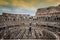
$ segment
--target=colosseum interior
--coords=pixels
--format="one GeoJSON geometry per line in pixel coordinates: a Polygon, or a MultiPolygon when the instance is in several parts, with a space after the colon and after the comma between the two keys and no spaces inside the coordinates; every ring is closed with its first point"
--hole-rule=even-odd
{"type": "Polygon", "coordinates": [[[0,15],[0,39],[3,40],[1,39],[6,40],[6,39],[17,40],[29,40],[27,39],[32,40],[60,40],[60,5],[56,6],[53,6],[45,8],[41,8],[37,9],[36,15],[35,16],[31,16],[28,14],[14,14],[6,13],[2,13],[2,15],[0,15]]]}

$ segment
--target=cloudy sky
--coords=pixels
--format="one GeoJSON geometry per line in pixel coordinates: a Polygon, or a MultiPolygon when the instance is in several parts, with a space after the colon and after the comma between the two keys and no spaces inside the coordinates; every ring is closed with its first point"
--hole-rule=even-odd
{"type": "Polygon", "coordinates": [[[0,0],[0,14],[2,14],[2,12],[12,13],[16,14],[14,13],[21,14],[26,14],[35,15],[36,10],[39,8],[43,8],[51,6],[55,6],[59,4],[60,4],[60,0],[0,0]]]}

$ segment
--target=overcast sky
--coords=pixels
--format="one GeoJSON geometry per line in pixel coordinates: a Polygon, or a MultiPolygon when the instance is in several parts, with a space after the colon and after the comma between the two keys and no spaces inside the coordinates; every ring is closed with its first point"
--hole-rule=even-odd
{"type": "Polygon", "coordinates": [[[39,8],[43,8],[51,6],[58,6],[56,5],[60,4],[60,0],[0,0],[0,14],[2,14],[2,12],[12,13],[16,14],[14,13],[19,14],[26,14],[35,15],[37,9],[39,8]]]}

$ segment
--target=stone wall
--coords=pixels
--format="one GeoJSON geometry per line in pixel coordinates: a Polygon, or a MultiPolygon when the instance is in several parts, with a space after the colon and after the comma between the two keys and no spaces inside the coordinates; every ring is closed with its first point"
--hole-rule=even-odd
{"type": "MultiPolygon", "coordinates": [[[[6,29],[8,31],[8,30],[12,31],[10,29],[16,30],[16,34],[20,33],[20,30],[23,30],[23,32],[20,34],[23,35],[21,34],[25,32],[28,33],[25,31],[28,31],[29,27],[30,27],[35,30],[32,31],[34,31],[33,34],[35,31],[35,35],[37,35],[38,34],[38,32],[42,31],[44,29],[46,29],[50,31],[55,32],[55,33],[60,32],[60,9],[58,5],[57,7],[56,7],[42,8],[37,10],[36,16],[31,16],[27,14],[16,14],[4,13],[1,15],[0,16],[0,29],[3,29],[1,30],[6,29]],[[28,30],[24,30],[22,29],[26,29],[28,30]],[[18,29],[15,29],[17,28],[18,26],[18,29]],[[14,28],[15,26],[16,28],[14,28]],[[40,31],[38,31],[39,29],[40,31]],[[57,10],[58,10],[58,11],[57,12],[57,10]],[[43,29],[41,29],[41,28],[42,28],[43,29]]],[[[46,34],[45,35],[51,36],[52,35],[48,35],[50,33],[46,34]]],[[[36,36],[36,37],[37,38],[39,37],[36,36]]],[[[3,31],[2,30],[2,32],[3,32],[3,31]]],[[[45,32],[44,31],[44,33],[45,33],[45,32]]],[[[1,34],[1,33],[0,32],[0,34],[1,34]]],[[[9,34],[10,33],[8,33],[8,34],[9,34]]],[[[14,37],[14,34],[13,35],[14,37]]],[[[39,36],[40,35],[38,35],[38,36],[39,36]]],[[[21,36],[20,35],[20,37],[21,37],[21,36]]]]}
{"type": "Polygon", "coordinates": [[[36,16],[45,15],[60,15],[60,6],[52,6],[50,7],[37,9],[36,16]]]}
{"type": "Polygon", "coordinates": [[[29,26],[30,21],[32,25],[33,26],[40,25],[42,21],[43,22],[58,22],[59,24],[60,20],[60,16],[53,16],[47,15],[35,16],[31,16],[24,14],[14,14],[2,13],[4,14],[0,16],[0,22],[1,22],[6,25],[17,25],[15,24],[19,25],[24,26],[29,26]],[[23,24],[24,24],[25,25],[23,25],[23,24]]]}
{"type": "Polygon", "coordinates": [[[0,24],[7,25],[5,26],[10,25],[20,25],[24,23],[24,24],[29,23],[29,19],[30,15],[26,14],[14,14],[6,13],[2,13],[4,14],[0,15],[0,21],[1,23],[0,24]]]}

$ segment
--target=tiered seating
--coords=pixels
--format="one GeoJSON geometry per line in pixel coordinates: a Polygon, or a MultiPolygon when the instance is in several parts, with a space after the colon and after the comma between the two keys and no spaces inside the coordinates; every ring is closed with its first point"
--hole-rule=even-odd
{"type": "Polygon", "coordinates": [[[43,32],[43,35],[45,39],[53,39],[51,40],[55,39],[53,40],[59,40],[59,36],[53,32],[52,32],[48,30],[45,29],[41,32],[43,32]]]}

